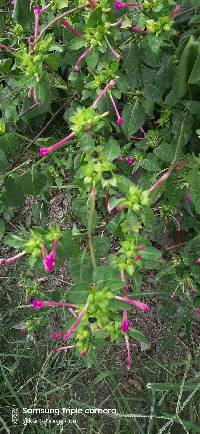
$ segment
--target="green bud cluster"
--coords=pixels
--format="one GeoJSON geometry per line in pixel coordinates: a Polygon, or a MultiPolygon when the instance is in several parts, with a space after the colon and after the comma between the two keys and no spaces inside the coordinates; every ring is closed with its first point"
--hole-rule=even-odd
{"type": "Polygon", "coordinates": [[[48,242],[50,246],[51,244],[55,239],[59,239],[60,237],[60,229],[59,227],[53,228],[51,227],[47,230],[40,228],[31,229],[30,232],[31,235],[25,246],[25,251],[28,253],[32,254],[33,258],[37,258],[41,256],[41,245],[46,245],[48,242]]]}
{"type": "Polygon", "coordinates": [[[156,130],[155,130],[151,129],[153,130],[149,130],[146,135],[147,137],[148,142],[146,143],[148,143],[149,147],[154,148],[156,148],[159,144],[161,139],[160,136],[159,132],[156,130]]]}
{"type": "Polygon", "coordinates": [[[111,79],[115,79],[120,78],[116,75],[119,67],[119,62],[112,62],[110,65],[106,63],[101,64],[99,68],[98,69],[98,75],[95,75],[95,78],[89,83],[84,87],[87,89],[97,89],[97,91],[100,91],[102,86],[102,84],[108,83],[111,79]]]}
{"type": "MultiPolygon", "coordinates": [[[[87,352],[89,349],[94,348],[93,338],[94,334],[100,330],[104,330],[110,333],[108,327],[110,324],[110,312],[111,314],[110,305],[110,301],[113,297],[112,292],[106,287],[99,291],[98,292],[93,286],[90,290],[90,293],[87,300],[89,306],[86,313],[82,319],[76,334],[76,348],[81,352],[87,352]]],[[[78,311],[81,312],[83,306],[81,306],[78,311]]]]}
{"type": "Polygon", "coordinates": [[[95,47],[96,46],[102,46],[103,41],[106,35],[109,35],[110,33],[108,29],[108,25],[104,24],[99,24],[101,25],[97,25],[97,27],[93,28],[86,27],[85,36],[86,45],[89,47],[91,46],[95,47]]]}
{"type": "Polygon", "coordinates": [[[131,276],[134,274],[136,269],[142,265],[141,259],[136,259],[136,256],[138,253],[135,241],[133,238],[128,238],[125,240],[120,242],[119,256],[112,256],[111,258],[111,262],[113,262],[113,265],[117,266],[120,270],[131,276]]]}
{"type": "Polygon", "coordinates": [[[169,32],[171,29],[174,22],[171,18],[170,16],[161,16],[156,22],[154,19],[150,19],[146,21],[146,27],[149,32],[153,33],[158,34],[162,32],[169,32]]]}
{"type": "Polygon", "coordinates": [[[87,163],[81,166],[79,176],[84,178],[84,183],[88,185],[95,186],[101,183],[102,187],[111,186],[117,186],[117,180],[114,173],[116,166],[105,157],[103,153],[103,147],[98,146],[88,153],[87,153],[84,160],[87,163]]]}
{"type": "Polygon", "coordinates": [[[86,130],[92,128],[94,132],[95,131],[96,131],[102,127],[103,125],[102,119],[105,115],[106,114],[100,115],[97,114],[94,108],[90,107],[87,108],[83,107],[79,107],[74,114],[70,117],[71,127],[72,131],[76,134],[84,133],[86,130]]]}
{"type": "Polygon", "coordinates": [[[143,191],[136,186],[131,186],[129,189],[128,193],[127,198],[121,205],[123,207],[130,209],[136,213],[136,214],[140,214],[142,207],[148,206],[149,204],[149,195],[148,191],[143,191]]]}

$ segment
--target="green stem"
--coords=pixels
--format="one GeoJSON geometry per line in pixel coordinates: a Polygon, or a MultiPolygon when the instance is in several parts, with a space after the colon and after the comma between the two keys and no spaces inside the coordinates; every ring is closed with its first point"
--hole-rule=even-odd
{"type": "Polygon", "coordinates": [[[96,269],[96,262],[93,245],[92,238],[93,224],[95,207],[96,195],[96,190],[97,189],[93,188],[90,195],[89,199],[88,208],[88,231],[87,229],[88,237],[88,245],[92,262],[94,270],[96,269]]]}
{"type": "Polygon", "coordinates": [[[180,148],[183,136],[183,132],[185,124],[185,121],[183,121],[181,125],[181,127],[178,141],[174,157],[172,164],[172,167],[175,162],[177,157],[178,151],[179,153],[179,148],[180,148]]]}

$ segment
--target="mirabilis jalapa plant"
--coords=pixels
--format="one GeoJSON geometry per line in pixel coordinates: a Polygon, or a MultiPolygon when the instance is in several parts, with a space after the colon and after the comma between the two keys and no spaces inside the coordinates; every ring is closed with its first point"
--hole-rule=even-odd
{"type": "MultiPolygon", "coordinates": [[[[85,255],[76,240],[82,232],[63,232],[58,228],[33,227],[26,239],[21,240],[22,252],[0,260],[0,265],[8,265],[17,261],[22,257],[30,255],[30,267],[37,266],[51,274],[66,254],[74,285],[60,300],[54,300],[53,290],[50,300],[45,292],[38,294],[31,306],[43,316],[47,310],[66,309],[68,319],[62,330],[55,330],[49,338],[59,341],[58,352],[75,348],[87,361],[92,357],[94,350],[108,338],[113,342],[124,340],[127,356],[127,369],[131,368],[131,338],[147,343],[147,338],[135,327],[133,316],[128,312],[135,308],[142,313],[144,320],[150,309],[149,304],[140,300],[144,295],[140,291],[140,298],[134,296],[141,286],[142,270],[160,268],[161,252],[152,245],[151,233],[154,223],[152,207],[161,199],[158,212],[167,219],[173,214],[170,193],[167,197],[169,204],[167,209],[162,204],[162,191],[176,178],[179,190],[185,193],[187,212],[196,195],[190,173],[192,165],[197,167],[199,162],[197,157],[183,159],[183,148],[190,139],[190,130],[186,120],[185,110],[195,110],[194,105],[189,104],[187,93],[188,85],[181,84],[179,89],[178,67],[183,68],[184,60],[192,51],[191,67],[195,68],[195,58],[198,42],[192,37],[180,46],[172,61],[169,46],[177,43],[176,17],[182,7],[173,0],[157,0],[132,3],[106,0],[79,3],[70,11],[59,6],[59,1],[34,4],[30,10],[32,14],[32,33],[25,39],[26,26],[22,27],[22,39],[18,35],[9,46],[5,40],[0,46],[1,51],[12,59],[15,80],[18,80],[20,98],[28,98],[35,106],[32,110],[49,110],[59,88],[66,87],[77,92],[75,108],[66,113],[70,131],[65,137],[48,146],[39,146],[39,157],[52,157],[57,150],[61,157],[65,155],[64,144],[72,152],[75,147],[76,165],[73,170],[74,180],[83,198],[87,218],[85,242],[87,246],[85,255]],[[118,237],[118,252],[106,256],[106,265],[102,265],[98,250],[98,230],[96,220],[103,210],[108,219],[112,234],[118,237]],[[137,186],[128,175],[128,169],[133,171],[139,167],[145,171],[137,186]],[[74,269],[75,265],[80,267],[81,262],[85,268],[89,267],[89,273],[85,272],[83,281],[79,281],[74,269]],[[68,67],[67,81],[59,80],[59,66],[68,67]],[[183,111],[177,111],[176,106],[184,96],[183,111]],[[145,124],[145,116],[153,118],[153,127],[145,124]],[[157,69],[161,62],[157,83],[153,85],[157,69]],[[135,58],[142,67],[131,68],[135,58]],[[170,156],[162,150],[166,142],[170,156]],[[154,121],[155,113],[160,108],[158,120],[154,121]],[[48,91],[53,95],[48,102],[48,91]],[[163,82],[166,75],[168,83],[163,82]],[[46,92],[45,82],[49,86],[46,92]],[[88,263],[84,264],[85,256],[88,263]]],[[[199,268],[198,255],[192,262],[199,268]]],[[[193,288],[196,284],[195,279],[190,282],[193,288]]],[[[191,308],[200,311],[196,305],[191,308]]]]}

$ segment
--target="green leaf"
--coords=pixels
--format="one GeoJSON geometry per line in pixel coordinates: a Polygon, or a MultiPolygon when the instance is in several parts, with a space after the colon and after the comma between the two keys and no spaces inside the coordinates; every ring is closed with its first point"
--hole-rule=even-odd
{"type": "Polygon", "coordinates": [[[0,241],[3,237],[5,232],[5,224],[3,220],[1,218],[0,223],[0,241]]]}
{"type": "Polygon", "coordinates": [[[140,252],[141,256],[142,256],[142,260],[154,261],[158,261],[161,257],[161,252],[155,248],[153,247],[145,247],[145,249],[140,252]]]}
{"type": "Polygon", "coordinates": [[[81,48],[85,47],[85,43],[84,40],[79,37],[75,38],[74,38],[70,41],[69,45],[69,49],[72,50],[79,50],[81,48]]]}
{"type": "Polygon", "coordinates": [[[99,59],[99,52],[97,48],[93,48],[93,49],[90,53],[86,58],[86,62],[88,66],[91,70],[95,70],[96,67],[98,63],[99,59]]]}
{"type": "MultiPolygon", "coordinates": [[[[72,209],[76,216],[82,221],[83,225],[87,227],[88,226],[87,209],[87,203],[86,205],[87,199],[78,199],[80,198],[73,200],[72,205],[72,209]]],[[[98,223],[98,216],[96,210],[94,212],[93,223],[92,228],[96,227],[98,223]]]]}
{"type": "Polygon", "coordinates": [[[176,104],[187,92],[188,88],[188,81],[196,59],[198,47],[198,45],[193,36],[191,36],[187,44],[182,52],[180,60],[178,65],[176,71],[172,85],[172,89],[169,95],[167,96],[166,101],[167,104],[172,106],[176,104]]]}
{"type": "Polygon", "coordinates": [[[9,234],[5,236],[3,241],[5,245],[12,247],[14,247],[16,249],[20,249],[25,247],[27,241],[21,237],[17,235],[10,233],[9,234]]]}
{"type": "Polygon", "coordinates": [[[120,278],[119,271],[114,269],[111,266],[107,265],[97,266],[93,273],[92,280],[93,281],[97,284],[97,289],[101,289],[106,286],[109,285],[110,288],[113,288],[113,291],[118,292],[124,285],[120,278]]]}
{"type": "Polygon", "coordinates": [[[71,286],[69,291],[66,294],[66,298],[68,302],[78,304],[85,304],[88,296],[89,294],[89,290],[90,286],[89,283],[78,283],[80,284],[73,285],[71,286]]]}
{"type": "Polygon", "coordinates": [[[142,282],[142,275],[136,270],[133,277],[134,277],[134,285],[135,289],[139,290],[141,288],[142,282]]]}
{"type": "Polygon", "coordinates": [[[148,171],[153,172],[162,170],[161,169],[159,163],[155,156],[156,155],[150,154],[144,159],[142,161],[141,159],[140,166],[148,171]]]}
{"type": "Polygon", "coordinates": [[[79,245],[77,241],[73,236],[70,230],[65,230],[63,233],[61,238],[60,238],[57,252],[57,256],[60,261],[66,258],[76,257],[80,254],[80,250],[79,245]]]}
{"type": "Polygon", "coordinates": [[[112,137],[110,137],[107,142],[104,148],[103,152],[106,157],[109,161],[113,161],[116,158],[121,155],[121,149],[117,141],[117,140],[112,137]]]}
{"type": "Polygon", "coordinates": [[[47,184],[48,178],[44,174],[30,169],[19,178],[21,185],[22,188],[25,194],[30,195],[37,196],[41,191],[47,184]]]}
{"type": "Polygon", "coordinates": [[[24,193],[21,187],[19,180],[16,178],[9,177],[6,181],[5,184],[5,191],[2,196],[3,201],[6,205],[11,207],[12,208],[22,207],[24,203],[25,199],[24,193]]]}
{"type": "Polygon", "coordinates": [[[57,0],[56,5],[56,6],[58,10],[60,9],[67,8],[68,6],[68,0],[57,0]]]}
{"type": "Polygon", "coordinates": [[[13,15],[12,17],[14,21],[18,23],[19,24],[26,26],[28,22],[28,25],[32,20],[33,22],[33,10],[34,9],[30,8],[30,4],[28,1],[20,0],[15,0],[13,15]]]}
{"type": "Polygon", "coordinates": [[[134,328],[130,327],[132,328],[129,328],[128,333],[130,336],[136,340],[141,342],[145,344],[148,344],[149,342],[148,338],[140,331],[138,329],[134,328]]]}
{"type": "Polygon", "coordinates": [[[77,283],[81,283],[86,282],[89,284],[93,283],[92,282],[92,268],[93,270],[91,259],[85,250],[83,253],[78,255],[75,257],[71,257],[69,261],[69,267],[70,273],[74,282],[77,283]]]}
{"type": "Polygon", "coordinates": [[[198,54],[194,65],[189,78],[188,82],[191,84],[200,84],[200,43],[198,46],[198,54]]]}
{"type": "Polygon", "coordinates": [[[94,236],[92,242],[93,240],[93,246],[94,250],[95,258],[101,258],[106,256],[110,248],[111,242],[112,241],[108,238],[104,236],[105,237],[98,236],[94,236]]]}
{"type": "Polygon", "coordinates": [[[4,174],[8,165],[8,163],[5,152],[1,149],[0,150],[0,174],[4,174]]]}
{"type": "Polygon", "coordinates": [[[124,198],[119,198],[111,197],[109,200],[109,207],[110,211],[111,211],[121,204],[122,203],[124,202],[124,198]]]}
{"type": "Polygon", "coordinates": [[[127,103],[124,107],[122,114],[122,117],[124,122],[122,127],[125,135],[128,139],[143,126],[145,118],[145,112],[144,107],[141,103],[137,102],[134,105],[130,103],[127,103]]]}

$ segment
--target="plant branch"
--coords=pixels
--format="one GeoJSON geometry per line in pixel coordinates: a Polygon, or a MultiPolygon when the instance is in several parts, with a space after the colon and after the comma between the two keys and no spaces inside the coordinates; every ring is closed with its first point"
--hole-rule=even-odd
{"type": "Polygon", "coordinates": [[[93,223],[94,217],[95,206],[96,196],[96,187],[92,188],[89,198],[88,208],[88,231],[87,229],[88,235],[88,245],[92,262],[94,270],[96,269],[96,263],[93,245],[92,240],[93,223]]]}

